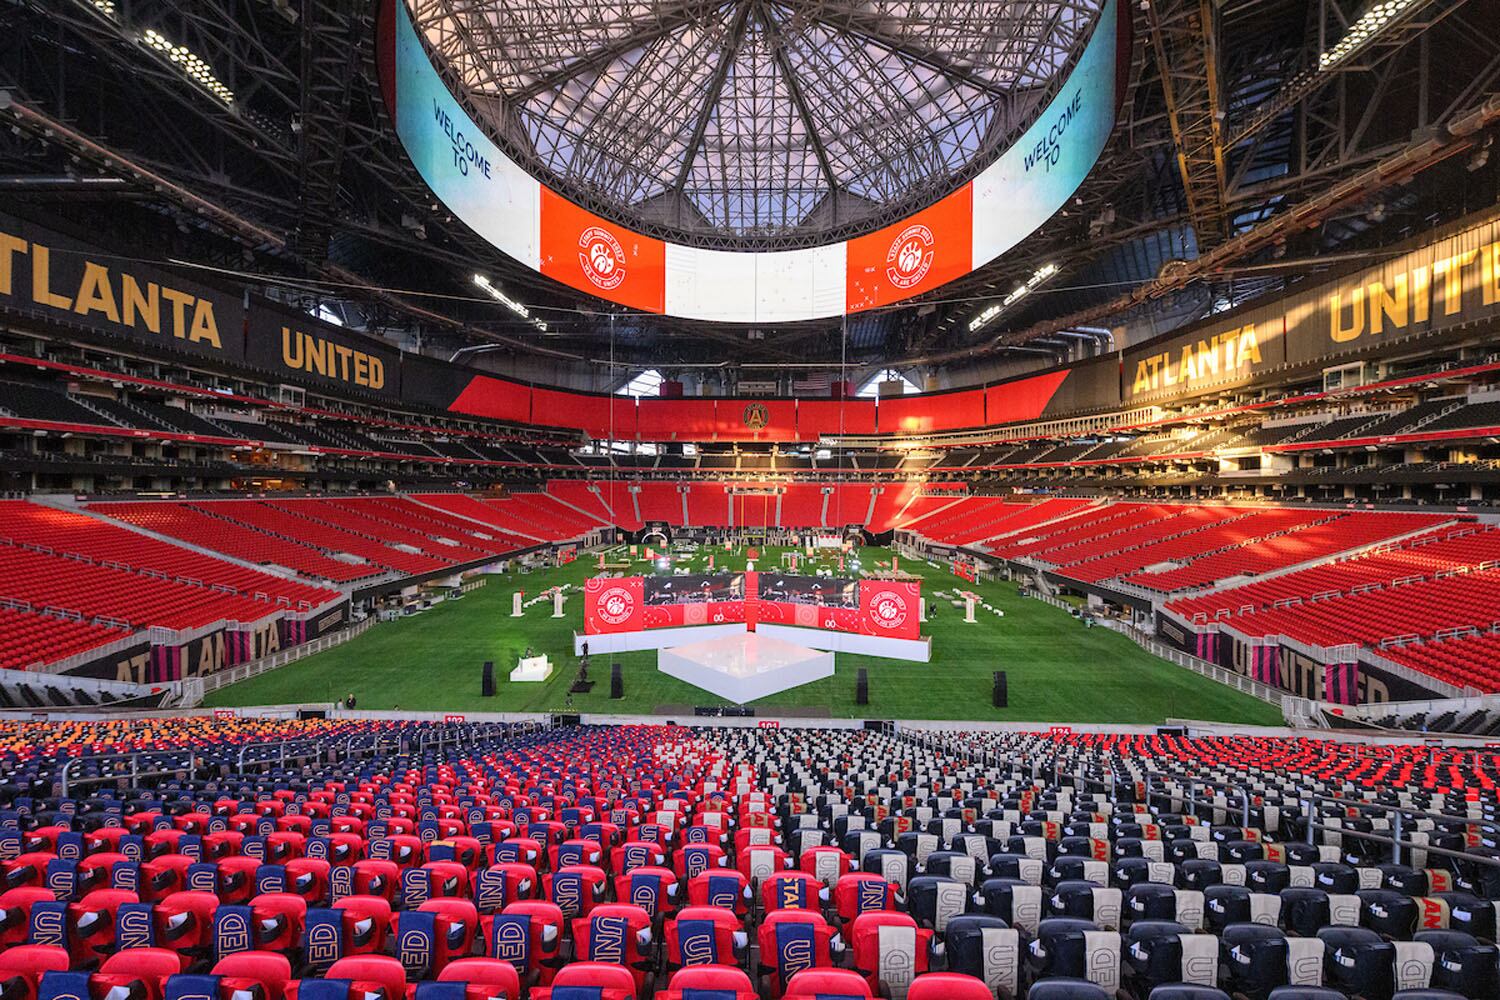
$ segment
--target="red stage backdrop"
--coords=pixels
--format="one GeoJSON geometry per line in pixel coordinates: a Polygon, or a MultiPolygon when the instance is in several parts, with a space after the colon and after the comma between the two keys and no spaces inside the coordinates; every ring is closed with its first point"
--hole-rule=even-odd
{"type": "Polygon", "coordinates": [[[859,584],[859,607],[831,607],[805,603],[760,600],[758,596],[758,573],[745,573],[745,600],[645,606],[643,577],[586,581],[585,590],[585,634],[625,632],[656,628],[746,622],[752,632],[757,622],[779,624],[902,639],[919,639],[920,584],[916,581],[863,580],[859,584]]]}
{"type": "Polygon", "coordinates": [[[863,580],[859,586],[861,621],[859,631],[876,636],[904,639],[919,639],[919,616],[920,584],[916,581],[886,580],[863,580]]]}
{"type": "Polygon", "coordinates": [[[638,631],[646,627],[643,620],[644,598],[644,581],[641,576],[613,579],[588,579],[585,584],[585,634],[594,634],[638,631]]]}

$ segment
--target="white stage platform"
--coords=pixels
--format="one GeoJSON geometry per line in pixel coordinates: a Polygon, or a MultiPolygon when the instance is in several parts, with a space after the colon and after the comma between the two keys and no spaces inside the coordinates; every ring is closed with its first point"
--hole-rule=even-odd
{"type": "Polygon", "coordinates": [[[666,648],[729,636],[745,635],[746,625],[742,622],[676,627],[654,628],[631,632],[591,634],[574,633],[574,655],[582,655],[584,644],[588,645],[590,655],[666,648]]]}
{"type": "Polygon", "coordinates": [[[924,663],[931,662],[931,641],[929,636],[913,640],[769,623],[760,623],[757,628],[758,634],[823,650],[872,656],[924,663]]]}
{"type": "Polygon", "coordinates": [[[654,649],[661,650],[718,639],[739,637],[748,634],[760,635],[815,649],[874,656],[923,663],[931,662],[931,642],[929,637],[909,640],[761,622],[754,633],[748,633],[745,623],[732,623],[647,629],[633,632],[586,635],[574,632],[574,655],[582,655],[584,645],[588,644],[590,655],[654,649]]]}
{"type": "Polygon", "coordinates": [[[509,677],[512,682],[541,682],[547,680],[554,670],[547,656],[542,655],[519,659],[517,667],[511,671],[509,677]]]}
{"type": "Polygon", "coordinates": [[[776,638],[755,633],[742,633],[660,650],[658,654],[658,670],[738,704],[742,704],[834,675],[833,653],[814,650],[776,638]]]}

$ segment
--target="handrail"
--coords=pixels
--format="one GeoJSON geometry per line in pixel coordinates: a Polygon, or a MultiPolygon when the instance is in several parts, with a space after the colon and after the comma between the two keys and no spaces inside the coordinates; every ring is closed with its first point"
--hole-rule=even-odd
{"type": "MultiPolygon", "coordinates": [[[[1149,806],[1153,798],[1173,798],[1166,789],[1158,791],[1153,787],[1152,778],[1169,779],[1186,785],[1186,794],[1179,796],[1186,803],[1211,809],[1228,807],[1211,800],[1199,798],[1194,795],[1195,786],[1204,786],[1225,789],[1236,793],[1241,811],[1241,828],[1251,828],[1251,798],[1245,786],[1241,784],[1175,774],[1142,768],[1141,775],[1146,787],[1145,805],[1149,806]]],[[[1106,772],[1107,779],[1093,778],[1077,772],[1072,775],[1075,779],[1107,789],[1112,799],[1116,798],[1116,791],[1120,776],[1112,766],[1106,772]]],[[[1060,776],[1060,772],[1054,769],[1054,773],[1060,776]]],[[[1131,775],[1131,781],[1137,780],[1131,775]]]]}
{"type": "Polygon", "coordinates": [[[241,772],[245,769],[247,752],[254,749],[270,747],[277,747],[279,764],[284,767],[288,755],[287,748],[291,746],[312,745],[317,746],[319,755],[326,746],[326,740],[321,737],[310,737],[305,739],[287,741],[281,740],[276,741],[256,742],[241,744],[237,756],[237,766],[241,772]]]}
{"type": "MultiPolygon", "coordinates": [[[[168,750],[164,751],[138,751],[104,754],[92,754],[87,757],[73,757],[64,762],[59,774],[61,796],[68,799],[71,788],[83,785],[106,784],[118,782],[127,776],[120,774],[70,780],[69,769],[75,764],[80,764],[86,760],[92,761],[129,760],[131,764],[129,779],[131,789],[139,788],[139,779],[146,777],[160,777],[174,774],[183,769],[179,767],[163,770],[141,772],[140,765],[142,755],[152,757],[181,751],[168,750]]],[[[197,751],[188,747],[187,770],[197,770],[197,751]]]]}
{"type": "Polygon", "coordinates": [[[1500,860],[1420,843],[1403,838],[1403,817],[1408,815],[1434,819],[1450,823],[1458,822],[1500,829],[1500,823],[1478,819],[1439,814],[1380,803],[1346,799],[1340,796],[1322,795],[1310,792],[1300,797],[1306,811],[1307,843],[1314,844],[1313,834],[1320,829],[1391,846],[1393,864],[1401,864],[1401,851],[1403,847],[1500,867],[1500,860]],[[1383,810],[1392,812],[1391,837],[1317,822],[1317,802],[1328,802],[1367,809],[1383,810]]]}

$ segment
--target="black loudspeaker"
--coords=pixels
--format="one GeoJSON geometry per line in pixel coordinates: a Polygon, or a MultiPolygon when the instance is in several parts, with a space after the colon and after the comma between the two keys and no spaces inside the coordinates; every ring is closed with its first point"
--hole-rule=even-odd
{"type": "Polygon", "coordinates": [[[614,700],[623,699],[624,695],[623,680],[621,670],[621,666],[618,662],[614,662],[611,667],[610,698],[614,700]]]}
{"type": "Polygon", "coordinates": [[[495,693],[494,668],[493,661],[484,661],[482,671],[482,682],[481,693],[483,697],[493,697],[495,693]]]}
{"type": "Polygon", "coordinates": [[[860,668],[857,675],[855,701],[857,705],[869,705],[869,684],[867,668],[860,668]]]}
{"type": "Polygon", "coordinates": [[[297,717],[299,721],[305,720],[324,719],[328,718],[326,710],[303,710],[299,709],[297,713],[297,717]]]}
{"type": "Polygon", "coordinates": [[[995,708],[1004,708],[1008,707],[1007,675],[1005,671],[995,671],[993,675],[993,682],[992,703],[995,708]]]}

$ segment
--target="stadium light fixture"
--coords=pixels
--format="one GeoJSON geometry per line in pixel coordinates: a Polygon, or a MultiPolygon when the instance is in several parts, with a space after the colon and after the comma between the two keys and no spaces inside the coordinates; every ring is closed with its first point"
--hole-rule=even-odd
{"type": "Polygon", "coordinates": [[[229,107],[234,104],[234,93],[215,76],[211,68],[203,59],[186,46],[175,44],[155,29],[147,28],[141,37],[146,46],[160,53],[179,68],[183,74],[229,107]]]}
{"type": "Polygon", "coordinates": [[[115,0],[92,0],[92,4],[98,12],[113,19],[116,15],[116,5],[115,0]]]}
{"type": "Polygon", "coordinates": [[[473,282],[493,298],[522,318],[527,320],[544,334],[548,331],[547,324],[543,321],[532,317],[528,308],[523,304],[509,297],[485,275],[476,272],[473,277],[473,282]]]}
{"type": "Polygon", "coordinates": [[[1024,283],[1020,284],[1000,302],[989,306],[970,321],[968,328],[970,333],[976,332],[992,321],[1017,302],[1057,273],[1059,269],[1054,263],[1048,263],[1037,269],[1024,283]]]}
{"type": "Polygon", "coordinates": [[[1343,37],[1330,48],[1319,54],[1318,67],[1320,71],[1328,71],[1345,62],[1362,49],[1378,35],[1419,2],[1419,0],[1378,0],[1358,18],[1343,37]]]}

